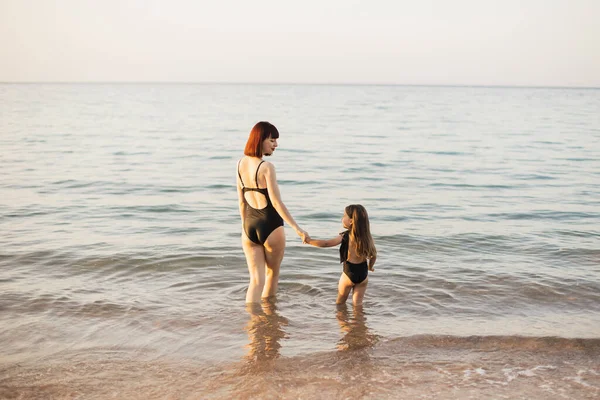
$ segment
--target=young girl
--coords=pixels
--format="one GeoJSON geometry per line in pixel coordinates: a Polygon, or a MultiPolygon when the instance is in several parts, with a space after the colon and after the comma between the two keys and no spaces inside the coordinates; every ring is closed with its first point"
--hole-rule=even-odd
{"type": "Polygon", "coordinates": [[[306,243],[318,247],[333,247],[341,244],[340,249],[340,262],[344,264],[338,287],[338,295],[336,304],[344,304],[353,288],[353,304],[357,306],[362,304],[368,281],[368,271],[374,271],[374,266],[376,259],[376,249],[370,231],[370,226],[367,211],[362,205],[350,205],[345,208],[342,224],[346,230],[333,239],[325,240],[307,239],[306,243]]]}

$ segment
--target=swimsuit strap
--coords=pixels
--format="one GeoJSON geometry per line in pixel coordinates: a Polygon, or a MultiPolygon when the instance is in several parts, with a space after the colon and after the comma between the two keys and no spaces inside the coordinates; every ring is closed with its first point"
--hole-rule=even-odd
{"type": "Polygon", "coordinates": [[[256,170],[255,181],[255,187],[258,188],[259,188],[258,181],[257,181],[259,169],[261,165],[266,161],[262,160],[259,164],[256,170]]]}
{"type": "Polygon", "coordinates": [[[242,185],[242,188],[245,188],[245,186],[242,179],[239,169],[239,168],[241,162],[241,158],[238,162],[237,166],[237,170],[240,181],[242,185]]]}

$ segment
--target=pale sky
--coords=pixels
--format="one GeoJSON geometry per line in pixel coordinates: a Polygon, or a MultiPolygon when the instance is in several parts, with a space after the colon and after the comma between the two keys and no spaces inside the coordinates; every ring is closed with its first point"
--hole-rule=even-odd
{"type": "Polygon", "coordinates": [[[419,84],[548,86],[600,86],[600,0],[305,0],[213,0],[0,0],[0,82],[213,82],[419,84]]]}

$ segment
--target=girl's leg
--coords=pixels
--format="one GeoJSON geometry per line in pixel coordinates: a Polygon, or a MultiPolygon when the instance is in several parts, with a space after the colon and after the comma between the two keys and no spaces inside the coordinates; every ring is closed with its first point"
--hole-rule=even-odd
{"type": "Polygon", "coordinates": [[[355,285],[353,291],[353,304],[356,308],[356,306],[361,306],[363,301],[364,296],[366,291],[368,282],[368,278],[367,278],[362,282],[360,283],[355,285]]]}
{"type": "Polygon", "coordinates": [[[285,236],[284,227],[282,226],[274,230],[268,237],[264,244],[266,265],[266,280],[264,288],[262,291],[262,298],[267,298],[275,296],[277,292],[280,269],[285,250],[285,236]]]}
{"type": "Polygon", "coordinates": [[[265,284],[265,251],[263,246],[255,244],[242,232],[242,246],[246,259],[250,277],[250,281],[246,296],[246,303],[260,303],[261,299],[261,293],[265,284]]]}
{"type": "Polygon", "coordinates": [[[336,304],[345,304],[353,285],[352,281],[345,275],[347,274],[342,273],[338,285],[338,294],[336,304]]]}

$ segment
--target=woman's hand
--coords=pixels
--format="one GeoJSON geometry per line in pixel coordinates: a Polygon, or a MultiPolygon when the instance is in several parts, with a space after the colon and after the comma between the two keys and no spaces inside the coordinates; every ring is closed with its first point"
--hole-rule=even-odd
{"type": "Polygon", "coordinates": [[[302,238],[304,244],[309,244],[311,240],[310,234],[306,233],[305,234],[302,238]]]}
{"type": "Polygon", "coordinates": [[[305,243],[309,243],[307,242],[311,239],[310,238],[309,234],[305,231],[301,229],[299,229],[295,232],[302,238],[302,242],[305,243]]]}

